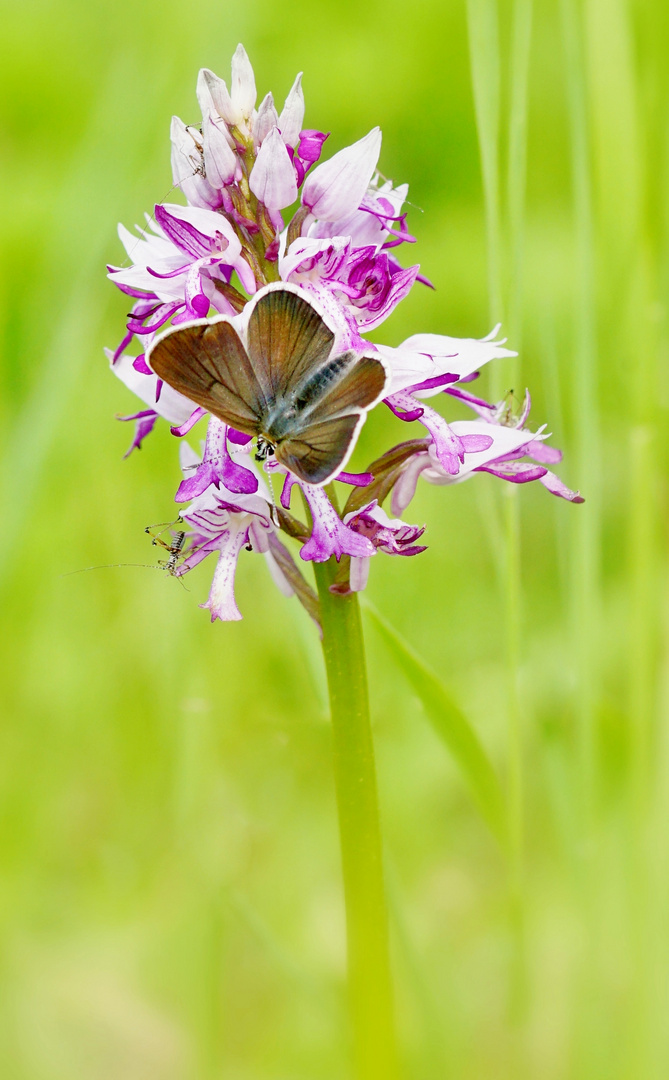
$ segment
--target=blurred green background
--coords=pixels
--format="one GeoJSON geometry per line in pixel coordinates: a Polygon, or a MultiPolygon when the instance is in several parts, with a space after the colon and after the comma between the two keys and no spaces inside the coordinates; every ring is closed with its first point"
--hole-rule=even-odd
{"type": "MultiPolygon", "coordinates": [[[[298,69],[304,71],[308,126],[331,130],[330,153],[381,124],[383,173],[409,185],[417,256],[438,290],[417,289],[374,337],[392,344],[419,330],[482,337],[499,318],[521,349],[520,363],[483,376],[482,392],[532,389],[536,424],[546,422],[566,454],[560,475],[588,498],[581,508],[555,500],[537,483],[512,493],[487,475],[449,490],[423,486],[405,518],[428,526],[429,551],[415,559],[375,559],[368,594],[376,606],[439,673],[480,734],[508,791],[517,844],[510,864],[488,832],[454,763],[371,621],[366,626],[390,890],[399,1018],[408,1076],[414,1080],[662,1079],[669,1073],[669,792],[666,514],[669,8],[657,0],[539,0],[505,0],[267,2],[26,0],[2,5],[2,423],[5,512],[0,564],[3,641],[0,848],[0,1071],[4,1080],[324,1080],[347,1077],[343,915],[326,701],[318,640],[302,608],[276,593],[261,559],[243,555],[237,577],[242,623],[212,626],[202,610],[213,565],[188,575],[189,593],[165,576],[134,567],[60,576],[95,563],[154,561],[143,526],[171,518],[178,475],[176,445],[164,425],[125,463],[130,430],[113,416],[134,411],[134,399],[109,373],[101,350],[119,340],[127,304],[105,278],[104,264],[123,261],[115,222],[132,223],[170,194],[169,119],[198,120],[194,80],[203,65],[228,78],[231,52],[243,40],[255,67],[258,89],[282,101],[298,69]],[[523,200],[524,56],[528,45],[527,196],[523,200]],[[486,166],[487,224],[478,130],[486,166]]],[[[408,432],[391,417],[372,417],[356,456],[360,466],[408,432]]]]}

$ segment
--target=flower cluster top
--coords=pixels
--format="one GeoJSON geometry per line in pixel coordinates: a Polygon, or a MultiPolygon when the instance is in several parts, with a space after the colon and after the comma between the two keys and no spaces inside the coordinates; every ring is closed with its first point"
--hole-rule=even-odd
{"type": "Polygon", "coordinates": [[[447,486],[484,471],[516,484],[537,480],[556,496],[581,503],[548,467],[560,461],[561,452],[546,445],[544,432],[527,429],[530,395],[516,415],[505,402],[491,405],[465,388],[489,360],[513,355],[497,337],[499,326],[483,339],[460,339],[434,334],[415,334],[394,349],[367,339],[418,281],[430,285],[415,265],[403,268],[396,255],[401,246],[415,243],[406,225],[407,184],[395,187],[377,171],[382,135],[378,128],[321,163],[326,133],[303,127],[305,107],[299,74],[279,114],[270,92],[256,109],[255,73],[241,44],[233,56],[230,88],[207,68],[199,72],[197,94],[203,121],[195,128],[173,117],[171,131],[173,177],[187,204],[159,203],[137,236],[118,226],[128,258],[124,267],[108,267],[110,279],[133,301],[124,337],[109,357],[113,372],[143,401],[144,408],[122,419],[135,421],[135,436],[128,452],[139,447],[161,417],[180,439],[205,415],[209,418],[201,456],[184,440],[180,449],[184,478],[175,494],[189,539],[168,567],[180,577],[214,551],[217,562],[207,606],[213,619],[240,619],[233,590],[238,556],[243,549],[264,554],[274,581],[287,595],[295,593],[316,621],[319,602],[280,535],[287,534],[299,543],[302,561],[337,559],[339,567],[333,589],[344,593],[365,588],[371,558],[377,554],[414,555],[426,550],[420,542],[424,529],[401,520],[420,479],[447,486]],[[338,472],[337,479],[352,488],[341,514],[324,487],[304,482],[273,459],[256,469],[249,435],[232,428],[158,378],[150,366],[150,350],[157,334],[167,328],[227,315],[242,338],[254,295],[275,281],[289,284],[315,306],[337,337],[339,349],[381,357],[389,374],[383,403],[403,422],[420,422],[425,434],[399,443],[372,462],[363,473],[338,472]],[[425,400],[442,393],[470,406],[475,419],[449,422],[425,400]],[[290,513],[293,486],[301,487],[309,523],[290,513]],[[280,500],[274,505],[270,473],[284,474],[280,500]]]}

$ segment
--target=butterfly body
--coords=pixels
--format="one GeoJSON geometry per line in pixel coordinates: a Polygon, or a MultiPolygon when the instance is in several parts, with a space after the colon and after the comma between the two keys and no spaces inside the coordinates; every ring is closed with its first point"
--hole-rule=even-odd
{"type": "Polygon", "coordinates": [[[335,333],[314,305],[295,286],[273,285],[261,290],[246,307],[245,326],[233,324],[227,315],[174,327],[156,339],[146,357],[155,373],[172,387],[231,426],[258,439],[257,460],[273,456],[300,479],[320,486],[340,472],[350,455],[368,410],[384,396],[389,376],[382,360],[372,354],[335,350],[335,333]]]}

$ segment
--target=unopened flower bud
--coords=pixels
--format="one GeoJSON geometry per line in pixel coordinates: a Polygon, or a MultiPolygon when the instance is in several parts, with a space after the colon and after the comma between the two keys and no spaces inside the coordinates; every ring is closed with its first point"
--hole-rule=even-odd
{"type": "Polygon", "coordinates": [[[219,189],[233,182],[237,165],[237,157],[226,138],[224,121],[220,119],[216,120],[213,113],[210,112],[203,114],[203,125],[202,129],[205,172],[208,182],[215,188],[219,189]]]}
{"type": "Polygon", "coordinates": [[[232,59],[231,72],[231,98],[233,117],[232,122],[238,125],[247,123],[252,115],[257,96],[253,69],[247,54],[243,46],[239,44],[232,59]]]}
{"type": "Polygon", "coordinates": [[[256,148],[260,146],[265,138],[273,128],[279,124],[279,119],[277,111],[274,104],[273,96],[270,91],[260,104],[253,127],[254,144],[256,148]]]}
{"type": "Polygon", "coordinates": [[[297,186],[294,169],[287,149],[278,128],[275,126],[263,142],[249,178],[249,185],[251,190],[261,202],[271,210],[280,210],[290,205],[297,199],[297,186]]]}
{"type": "Polygon", "coordinates": [[[304,97],[301,85],[302,73],[299,73],[287,97],[281,114],[278,120],[278,125],[285,143],[294,149],[298,142],[304,118],[305,106],[304,97]]]}
{"type": "Polygon", "coordinates": [[[217,113],[226,123],[233,123],[233,105],[225,81],[206,68],[199,71],[196,92],[203,117],[209,112],[217,113]]]}

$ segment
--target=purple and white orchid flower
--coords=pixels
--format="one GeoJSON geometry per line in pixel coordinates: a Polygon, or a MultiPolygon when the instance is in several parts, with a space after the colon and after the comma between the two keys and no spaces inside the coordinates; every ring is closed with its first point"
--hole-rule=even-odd
{"type": "Polygon", "coordinates": [[[280,114],[270,92],[256,109],[255,73],[241,44],[232,58],[230,87],[209,69],[201,69],[196,85],[202,125],[188,126],[173,116],[171,130],[173,177],[188,205],[160,204],[137,236],[118,226],[129,263],[108,269],[109,278],[133,302],[124,336],[115,351],[106,350],[113,371],[145,407],[121,419],[137,424],[130,450],[139,448],[160,418],[180,437],[184,474],[175,501],[188,504],[180,515],[192,531],[174,573],[181,577],[215,551],[217,564],[207,606],[213,619],[240,619],[233,591],[237,561],[244,548],[264,554],[274,581],[285,595],[296,594],[309,614],[318,622],[318,598],[301,573],[307,563],[336,559],[339,565],[332,591],[346,593],[366,587],[372,555],[418,555],[424,530],[399,519],[414,495],[419,477],[445,487],[484,471],[513,483],[540,482],[552,493],[573,502],[584,501],[548,468],[560,462],[561,452],[546,445],[544,430],[528,431],[529,394],[517,417],[506,402],[490,404],[466,388],[489,361],[515,355],[498,336],[499,326],[483,339],[416,333],[394,348],[367,339],[418,282],[430,284],[416,265],[401,267],[396,250],[415,241],[407,225],[407,184],[395,185],[376,170],[382,142],[378,127],[321,163],[327,133],[306,127],[302,76],[298,73],[280,114]],[[210,415],[201,458],[183,438],[208,413],[156,377],[144,358],[158,331],[196,320],[228,317],[244,343],[255,297],[267,286],[302,292],[334,332],[336,352],[378,353],[390,373],[385,403],[402,422],[420,421],[426,435],[396,444],[361,473],[340,472],[336,479],[352,488],[341,515],[323,487],[303,483],[272,459],[257,467],[252,439],[210,415]],[[425,400],[440,394],[470,406],[477,419],[449,421],[425,400]],[[301,488],[307,523],[293,516],[290,494],[295,483],[301,488]],[[283,486],[278,505],[271,490],[272,476],[282,474],[283,486]],[[278,536],[283,531],[299,549],[298,561],[278,536]],[[392,518],[381,505],[389,496],[392,518]]]}
{"type": "MultiPolygon", "coordinates": [[[[285,595],[290,596],[295,592],[282,567],[293,561],[277,537],[271,510],[272,506],[271,493],[261,477],[256,483],[256,493],[235,492],[214,481],[200,492],[180,514],[180,519],[191,528],[183,558],[174,574],[181,578],[211,554],[216,552],[217,562],[208,599],[201,606],[210,610],[211,620],[234,621],[242,618],[236,603],[234,588],[237,564],[240,553],[244,548],[265,555],[272,578],[285,595]]],[[[185,479],[180,489],[201,469],[202,461],[187,443],[182,443],[180,456],[185,479]]]]}
{"type": "MultiPolygon", "coordinates": [[[[415,543],[424,533],[425,527],[409,525],[398,519],[390,519],[376,499],[359,510],[345,514],[344,522],[353,531],[369,539],[376,550],[392,555],[411,556],[419,554],[426,550],[426,546],[415,543]]],[[[371,560],[368,556],[351,558],[349,583],[350,591],[362,591],[367,585],[371,560]]]]}
{"type": "Polygon", "coordinates": [[[476,473],[485,472],[516,484],[538,480],[553,494],[575,503],[584,502],[583,497],[566,486],[545,466],[561,462],[562,452],[546,445],[543,429],[533,433],[521,428],[476,421],[454,421],[450,427],[463,444],[468,445],[463,464],[455,475],[445,469],[438,455],[434,442],[420,450],[407,461],[402,473],[393,488],[391,503],[393,513],[400,514],[407,508],[415,493],[418,480],[421,475],[429,484],[448,485],[468,479],[476,473]]]}

